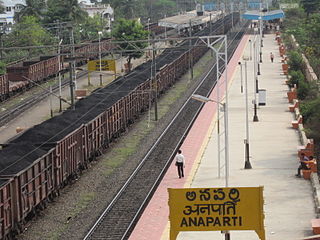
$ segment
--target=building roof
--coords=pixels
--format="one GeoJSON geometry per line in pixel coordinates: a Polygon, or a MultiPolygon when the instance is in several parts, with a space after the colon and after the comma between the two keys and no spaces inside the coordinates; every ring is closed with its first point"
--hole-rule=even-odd
{"type": "Polygon", "coordinates": [[[221,13],[220,11],[206,12],[205,12],[203,16],[197,16],[195,9],[194,11],[188,12],[184,14],[174,16],[162,19],[159,20],[158,25],[160,26],[173,28],[178,29],[186,28],[190,26],[190,20],[192,26],[199,25],[210,21],[210,12],[211,14],[211,20],[214,20],[221,13]]]}
{"type": "Polygon", "coordinates": [[[249,11],[245,12],[242,16],[244,19],[253,20],[260,20],[260,17],[262,17],[262,20],[272,20],[282,18],[284,17],[284,12],[281,10],[277,10],[265,12],[261,12],[257,10],[255,11],[249,11]]]}
{"type": "Polygon", "coordinates": [[[8,6],[14,6],[18,4],[25,5],[26,5],[26,4],[25,0],[2,0],[3,4],[3,6],[8,7],[6,6],[10,7],[8,6]]]}

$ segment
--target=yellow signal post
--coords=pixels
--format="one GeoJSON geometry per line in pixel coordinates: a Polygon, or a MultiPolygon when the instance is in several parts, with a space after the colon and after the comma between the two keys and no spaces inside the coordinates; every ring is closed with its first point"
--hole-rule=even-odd
{"type": "Polygon", "coordinates": [[[265,240],[263,204],[263,187],[237,187],[235,188],[201,188],[179,189],[168,189],[169,194],[170,222],[170,240],[175,240],[180,231],[218,231],[241,230],[255,230],[261,240],[265,240]]]}

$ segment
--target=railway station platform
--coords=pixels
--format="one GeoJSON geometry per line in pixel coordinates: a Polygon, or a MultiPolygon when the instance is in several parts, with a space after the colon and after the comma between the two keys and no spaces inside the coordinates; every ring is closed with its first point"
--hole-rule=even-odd
{"type": "MultiPolygon", "coordinates": [[[[246,34],[228,65],[229,86],[228,90],[229,98],[229,140],[230,170],[229,187],[253,187],[264,186],[264,206],[266,239],[271,240],[304,239],[302,238],[312,235],[311,221],[315,216],[311,185],[309,181],[295,177],[299,163],[296,148],[300,145],[297,131],[291,128],[291,123],[293,116],[288,109],[288,102],[286,95],[288,88],[285,82],[286,76],[282,75],[280,56],[274,34],[266,34],[263,40],[261,71],[259,78],[259,89],[266,89],[267,97],[265,106],[259,106],[258,113],[259,122],[253,122],[253,114],[254,84],[253,61],[247,61],[249,108],[249,127],[250,161],[253,169],[244,169],[245,159],[244,149],[245,129],[245,93],[241,93],[241,82],[239,61],[244,62],[242,56],[250,56],[250,47],[249,40],[254,37],[246,34]],[[272,64],[269,57],[272,52],[276,58],[272,64]]],[[[225,187],[224,174],[218,179],[218,171],[216,114],[217,106],[214,102],[208,102],[204,107],[184,142],[181,148],[186,160],[185,177],[179,180],[174,160],[131,235],[130,240],[169,240],[169,220],[168,195],[167,188],[213,187],[225,187]]],[[[224,235],[219,232],[181,232],[177,239],[181,240],[224,239],[224,235]]],[[[244,240],[254,240],[259,239],[254,231],[230,231],[231,239],[244,240]]],[[[213,92],[210,98],[214,100],[217,93],[213,92]]]]}

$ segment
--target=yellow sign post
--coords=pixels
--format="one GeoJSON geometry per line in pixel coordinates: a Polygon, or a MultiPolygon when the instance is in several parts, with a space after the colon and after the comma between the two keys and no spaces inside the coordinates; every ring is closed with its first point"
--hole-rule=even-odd
{"type": "MultiPolygon", "coordinates": [[[[116,71],[116,67],[115,60],[101,60],[101,71],[116,71]]],[[[100,71],[100,62],[99,60],[95,60],[93,61],[89,61],[88,66],[88,70],[91,71],[100,71]]]]}
{"type": "Polygon", "coordinates": [[[170,240],[175,240],[180,231],[214,231],[237,230],[255,230],[261,240],[265,240],[263,205],[263,187],[240,187],[236,188],[201,188],[179,189],[168,189],[169,194],[170,222],[170,240]]]}
{"type": "MultiPolygon", "coordinates": [[[[101,71],[114,71],[114,79],[116,79],[116,64],[115,60],[101,60],[101,71]]],[[[88,62],[88,85],[90,85],[90,75],[89,77],[90,71],[100,71],[100,60],[93,60],[88,62]]]]}

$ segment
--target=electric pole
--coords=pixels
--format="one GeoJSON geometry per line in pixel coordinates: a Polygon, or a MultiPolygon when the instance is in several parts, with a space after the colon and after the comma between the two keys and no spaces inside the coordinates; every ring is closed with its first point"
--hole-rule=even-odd
{"type": "Polygon", "coordinates": [[[192,39],[191,41],[192,33],[192,23],[190,19],[189,24],[189,38],[190,36],[189,43],[189,66],[191,77],[191,81],[193,78],[193,69],[191,49],[192,49],[192,39]]]}
{"type": "Polygon", "coordinates": [[[156,67],[155,48],[155,37],[153,34],[152,51],[152,66],[153,66],[151,70],[152,72],[152,80],[153,84],[152,85],[154,86],[154,90],[155,94],[154,93],[155,99],[155,121],[159,120],[158,119],[158,115],[157,102],[157,94],[158,96],[157,89],[156,72],[156,67]]]}
{"type": "Polygon", "coordinates": [[[69,85],[70,83],[70,89],[71,105],[74,110],[74,92],[75,84],[74,80],[75,66],[75,51],[74,42],[73,27],[70,23],[68,26],[68,28],[70,36],[70,43],[72,44],[70,62],[69,62],[70,80],[69,85]]]}

